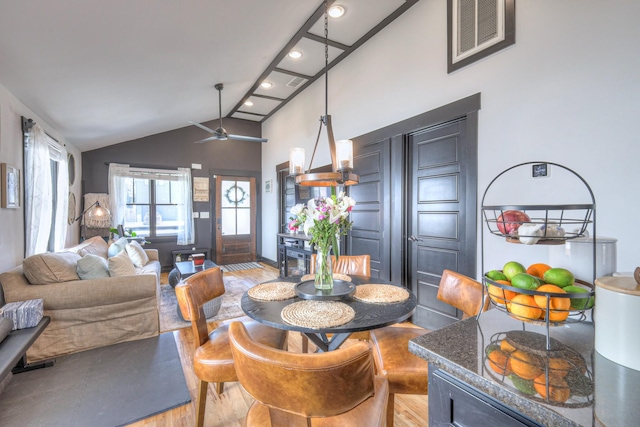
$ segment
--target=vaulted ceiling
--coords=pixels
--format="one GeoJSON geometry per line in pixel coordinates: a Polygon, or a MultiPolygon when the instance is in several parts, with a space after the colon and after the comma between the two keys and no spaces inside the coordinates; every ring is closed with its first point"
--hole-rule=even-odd
{"type": "MultiPolygon", "coordinates": [[[[324,6],[322,0],[138,0],[67,0],[63,1],[23,0],[0,2],[0,84],[71,143],[84,151],[186,126],[188,121],[205,122],[218,118],[218,100],[214,85],[223,82],[222,115],[262,122],[308,85],[324,74],[324,6]],[[301,51],[302,57],[294,60],[287,55],[292,48],[301,51]],[[269,90],[259,86],[264,80],[274,84],[269,90]],[[252,106],[244,105],[247,100],[252,101],[252,106]]],[[[330,67],[344,58],[418,0],[329,0],[331,4],[345,7],[344,17],[329,20],[329,55],[330,67]]]]}

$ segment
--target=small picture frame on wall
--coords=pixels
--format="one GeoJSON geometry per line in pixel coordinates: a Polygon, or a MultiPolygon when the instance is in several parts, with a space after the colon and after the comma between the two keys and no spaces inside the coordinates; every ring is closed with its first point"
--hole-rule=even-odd
{"type": "Polygon", "coordinates": [[[0,206],[3,208],[19,208],[20,204],[20,170],[5,163],[0,163],[1,183],[1,201],[0,206]]]}
{"type": "Polygon", "coordinates": [[[265,181],[265,192],[267,193],[271,193],[272,191],[272,180],[270,179],[265,181]]]}

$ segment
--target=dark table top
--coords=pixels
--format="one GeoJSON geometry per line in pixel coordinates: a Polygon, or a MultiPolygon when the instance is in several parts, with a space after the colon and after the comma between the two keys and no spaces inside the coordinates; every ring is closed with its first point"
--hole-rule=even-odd
{"type": "MultiPolygon", "coordinates": [[[[518,321],[497,310],[491,310],[482,314],[479,319],[469,318],[409,341],[409,350],[457,378],[516,410],[542,425],[565,426],[611,426],[638,425],[640,410],[637,403],[640,399],[640,372],[619,365],[601,356],[594,348],[594,324],[590,322],[570,323],[550,328],[550,336],[559,343],[560,348],[567,347],[581,355],[589,372],[585,375],[591,378],[590,393],[581,397],[573,396],[563,404],[545,403],[538,395],[529,396],[513,387],[511,380],[496,374],[487,362],[486,355],[488,346],[495,345],[496,340],[504,339],[507,334],[520,334],[524,327],[525,331],[545,335],[545,327],[518,321]]],[[[555,357],[554,352],[546,353],[549,357],[555,357]]]]}
{"type": "MultiPolygon", "coordinates": [[[[252,318],[260,322],[276,328],[307,333],[328,333],[339,334],[370,330],[394,324],[408,319],[415,310],[417,300],[415,294],[409,290],[410,296],[408,300],[399,303],[381,304],[374,304],[362,302],[349,297],[341,301],[353,308],[355,312],[355,317],[352,321],[340,326],[320,329],[314,329],[296,326],[284,322],[280,314],[284,307],[295,302],[302,301],[297,297],[283,301],[257,301],[250,298],[246,291],[242,298],[241,306],[245,313],[252,318]]],[[[350,276],[354,285],[366,284],[392,284],[387,281],[375,278],[362,276],[350,276]]],[[[274,279],[270,282],[291,282],[296,283],[300,282],[301,276],[274,279]]]]}
{"type": "Polygon", "coordinates": [[[203,266],[194,266],[192,261],[185,261],[176,263],[176,267],[180,273],[180,277],[183,279],[188,277],[194,274],[217,266],[213,261],[209,260],[205,260],[203,266]]]}

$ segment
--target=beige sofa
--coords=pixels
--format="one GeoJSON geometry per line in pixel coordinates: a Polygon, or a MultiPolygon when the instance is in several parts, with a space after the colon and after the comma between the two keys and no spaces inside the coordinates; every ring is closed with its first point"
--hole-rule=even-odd
{"type": "Polygon", "coordinates": [[[22,265],[0,275],[0,282],[6,303],[41,298],[44,302],[44,316],[51,316],[51,323],[26,353],[29,363],[112,344],[151,337],[159,334],[160,265],[157,250],[145,249],[149,262],[141,268],[136,268],[137,275],[81,280],[75,272],[75,262],[87,253],[107,258],[108,244],[100,237],[95,237],[62,252],[36,255],[27,259],[22,265]],[[34,276],[45,277],[45,284],[31,283],[27,278],[34,280],[34,276]],[[30,269],[25,276],[24,266],[30,269]]]}

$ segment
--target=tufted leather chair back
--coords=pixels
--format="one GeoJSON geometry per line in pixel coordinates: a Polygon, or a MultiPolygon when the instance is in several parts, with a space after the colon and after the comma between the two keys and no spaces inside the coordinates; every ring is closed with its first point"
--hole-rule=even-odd
{"type": "MultiPolygon", "coordinates": [[[[345,255],[340,256],[336,262],[336,256],[332,256],[332,269],[334,273],[338,273],[350,275],[370,276],[370,255],[357,255],[353,256],[345,255]]],[[[315,266],[316,254],[313,254],[311,259],[310,268],[310,274],[315,274],[315,266]]]]}
{"type": "Polygon", "coordinates": [[[441,279],[437,296],[438,300],[442,301],[457,308],[463,312],[463,319],[475,316],[482,310],[484,313],[488,308],[489,300],[488,296],[483,302],[483,293],[482,284],[471,278],[456,272],[449,270],[444,270],[441,279]]]}
{"type": "Polygon", "coordinates": [[[296,418],[329,417],[344,413],[356,407],[374,395],[374,366],[371,347],[368,343],[358,342],[346,348],[319,354],[306,354],[292,353],[267,347],[251,339],[242,323],[234,322],[229,326],[229,338],[238,377],[244,389],[258,401],[269,407],[272,425],[291,425],[296,418]],[[280,424],[286,419],[291,420],[284,424],[280,424]],[[273,423],[275,419],[280,420],[278,424],[273,423]],[[294,419],[287,418],[294,414],[294,419]]]}

